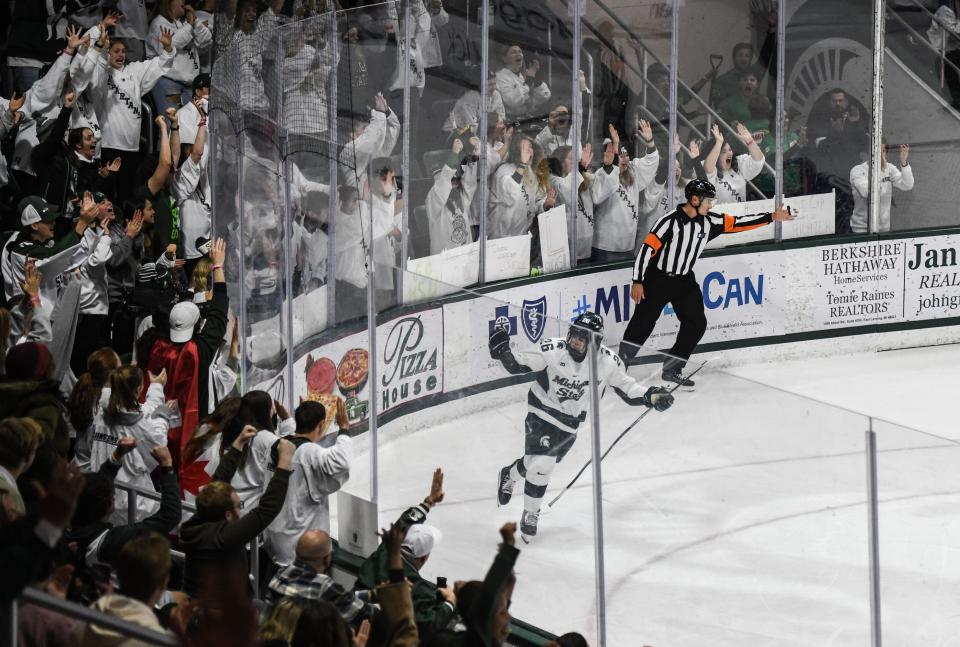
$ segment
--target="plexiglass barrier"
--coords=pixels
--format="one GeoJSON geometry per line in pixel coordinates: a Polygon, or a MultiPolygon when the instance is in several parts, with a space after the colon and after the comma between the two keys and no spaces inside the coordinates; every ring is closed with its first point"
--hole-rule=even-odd
{"type": "Polygon", "coordinates": [[[952,182],[950,170],[958,165],[958,151],[953,141],[960,119],[960,37],[957,33],[955,7],[948,2],[922,2],[918,0],[906,0],[902,2],[888,2],[886,6],[886,52],[884,75],[885,88],[883,142],[887,149],[881,173],[885,180],[880,196],[881,210],[880,231],[950,226],[957,224],[957,216],[947,203],[949,193],[939,188],[952,182]]]}
{"type": "MultiPolygon", "coordinates": [[[[954,612],[950,601],[937,602],[922,628],[910,629],[907,619],[926,600],[951,587],[957,563],[949,551],[948,507],[956,496],[948,469],[956,442],[905,429],[718,370],[693,358],[682,370],[696,384],[680,386],[663,378],[663,364],[674,365],[675,356],[621,344],[623,321],[608,317],[601,336],[571,327],[571,320],[586,309],[574,295],[538,294],[534,284],[519,303],[468,291],[393,266],[374,264],[368,297],[376,303],[373,323],[362,317],[307,335],[296,347],[291,395],[295,400],[343,398],[354,439],[354,462],[345,492],[376,502],[380,528],[427,495],[435,468],[444,470],[446,499],[426,519],[443,534],[421,573],[425,578],[481,579],[494,554],[498,528],[507,521],[517,522],[520,557],[510,613],[553,632],[580,631],[599,644],[618,644],[637,637],[649,642],[737,644],[760,633],[784,644],[822,643],[840,636],[859,645],[871,640],[871,572],[878,572],[885,629],[894,635],[932,637],[949,630],[954,612]],[[877,509],[868,477],[870,430],[877,437],[877,509]],[[871,510],[878,510],[878,561],[872,560],[871,510]],[[393,300],[376,287],[392,281],[403,285],[402,299],[393,300]],[[491,339],[503,339],[511,354],[493,357],[491,339]]],[[[658,330],[669,337],[675,324],[667,319],[658,330]]],[[[260,386],[278,393],[278,380],[260,386]]]]}
{"type": "MultiPolygon", "coordinates": [[[[888,11],[886,79],[897,91],[887,95],[886,135],[873,132],[874,71],[870,51],[875,31],[868,2],[831,4],[805,0],[753,3],[738,12],[695,1],[676,6],[572,0],[537,6],[512,2],[450,4],[412,0],[330,12],[307,2],[293,14],[226,12],[219,23],[211,105],[215,148],[243,150],[245,169],[217,160],[214,180],[224,208],[242,206],[259,239],[250,249],[274,246],[263,237],[280,223],[261,223],[254,202],[288,214],[290,233],[283,245],[305,258],[277,271],[291,274],[297,297],[312,286],[329,285],[327,315],[336,320],[337,276],[355,287],[354,267],[334,268],[335,253],[367,238],[347,223],[337,232],[337,213],[355,214],[365,205],[387,210],[396,245],[377,261],[436,276],[433,267],[457,265],[457,285],[469,286],[596,263],[630,259],[655,221],[684,201],[682,187],[692,178],[710,179],[718,188],[717,210],[736,215],[769,211],[782,199],[801,215],[798,220],[715,240],[712,247],[953,223],[942,212],[954,184],[936,181],[936,169],[952,169],[948,143],[938,136],[957,115],[949,105],[956,75],[952,31],[940,28],[941,47],[929,36],[944,19],[919,6],[908,12],[901,4],[888,11]],[[884,136],[890,145],[886,162],[876,159],[882,191],[876,223],[870,223],[871,149],[884,136]],[[703,43],[697,48],[679,47],[679,41],[703,43]],[[901,157],[900,144],[913,147],[901,157]]],[[[251,267],[248,280],[262,281],[263,268],[251,267]]]]}
{"type": "Polygon", "coordinates": [[[840,637],[851,644],[870,644],[870,621],[865,432],[868,418],[712,369],[709,364],[695,377],[695,392],[680,391],[671,410],[645,421],[618,447],[618,459],[604,465],[604,517],[609,520],[604,553],[610,574],[607,591],[608,644],[621,644],[634,634],[651,643],[734,645],[762,637],[776,644],[824,644],[840,637]]]}
{"type": "MultiPolygon", "coordinates": [[[[735,243],[838,232],[851,169],[827,169],[815,161],[839,136],[848,154],[867,140],[871,86],[863,52],[845,40],[826,42],[815,33],[828,14],[862,45],[871,32],[863,6],[753,3],[748,27],[707,3],[687,2],[676,15],[636,3],[611,8],[604,0],[584,0],[555,6],[391,3],[282,21],[265,13],[237,30],[218,51],[211,101],[214,232],[228,241],[226,268],[232,311],[240,331],[243,388],[265,388],[291,408],[306,399],[341,403],[354,438],[355,463],[346,492],[378,503],[381,528],[426,493],[434,467],[445,469],[448,499],[430,515],[446,538],[423,572],[428,577],[480,578],[493,555],[497,526],[539,506],[537,533],[521,557],[513,614],[552,631],[578,630],[606,645],[631,639],[741,642],[754,631],[791,643],[822,642],[837,634],[864,643],[871,635],[869,497],[866,474],[868,418],[688,362],[697,390],[676,389],[673,406],[662,412],[636,401],[650,386],[675,387],[660,374],[677,318],[664,316],[646,349],[619,345],[633,304],[616,286],[597,303],[571,285],[532,283],[481,294],[466,287],[596,261],[633,257],[633,252],[597,244],[602,220],[612,213],[591,200],[610,174],[623,192],[627,174],[662,184],[656,205],[648,186],[638,193],[652,211],[634,217],[633,240],[681,199],[675,191],[713,149],[712,128],[743,149],[720,154],[754,158],[755,144],[765,163],[731,213],[770,208],[778,189],[824,230],[787,223],[729,239],[735,243]],[[540,369],[513,373],[490,356],[489,335],[504,329],[517,355],[558,351],[576,314],[603,311],[605,347],[589,343],[581,374],[540,385],[540,369]],[[538,386],[561,404],[562,423],[577,434],[559,462],[541,459],[567,437],[527,430],[538,386]],[[524,201],[523,225],[504,234],[494,216],[514,189],[524,201]],[[678,37],[722,48],[745,42],[731,60],[674,47],[678,37]],[[594,393],[591,385],[624,355],[633,355],[620,385],[594,393]],[[498,507],[501,469],[513,486],[510,501],[498,507]],[[739,78],[763,59],[756,88],[739,78]],[[810,137],[821,112],[825,135],[810,137]],[[724,82],[741,95],[717,97],[724,82]],[[761,96],[774,109],[764,125],[761,96]],[[852,125],[866,140],[846,141],[852,125]]],[[[894,614],[914,599],[892,593],[883,598],[894,614]]]]}
{"type": "Polygon", "coordinates": [[[954,466],[960,447],[955,437],[926,433],[884,421],[874,420],[873,427],[877,435],[877,471],[881,568],[882,621],[885,641],[903,644],[920,642],[933,643],[948,641],[960,628],[957,592],[960,588],[960,565],[955,548],[960,531],[951,514],[960,496],[960,479],[954,466]]]}

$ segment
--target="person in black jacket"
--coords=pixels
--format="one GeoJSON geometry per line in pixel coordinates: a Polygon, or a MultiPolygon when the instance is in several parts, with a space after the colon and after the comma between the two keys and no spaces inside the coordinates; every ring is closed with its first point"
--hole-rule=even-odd
{"type": "MultiPolygon", "coordinates": [[[[403,528],[405,535],[402,554],[402,564],[406,578],[410,581],[415,620],[421,637],[426,638],[440,631],[457,618],[457,599],[452,587],[440,589],[420,575],[420,571],[437,541],[434,528],[425,526],[428,512],[444,498],[442,470],[438,468],[433,475],[430,492],[421,504],[406,510],[395,523],[403,528]],[[434,541],[421,539],[414,541],[412,537],[430,535],[434,541]]],[[[388,545],[383,541],[380,546],[360,565],[354,590],[374,589],[378,583],[388,579],[388,545]]]]}
{"type": "Polygon", "coordinates": [[[7,505],[0,505],[0,572],[3,576],[0,580],[0,604],[5,605],[15,599],[27,585],[43,576],[44,572],[54,555],[54,551],[75,509],[79,495],[84,488],[84,477],[77,466],[70,465],[61,458],[43,484],[33,483],[37,496],[36,502],[24,517],[12,518],[7,515],[7,505]]]}
{"type": "MultiPolygon", "coordinates": [[[[209,379],[210,367],[222,343],[226,331],[229,300],[223,267],[226,253],[225,241],[218,239],[213,243],[210,253],[212,264],[211,268],[213,276],[213,295],[204,310],[204,318],[200,320],[200,310],[192,302],[180,302],[175,316],[171,310],[171,328],[167,334],[167,338],[176,345],[184,345],[192,342],[196,345],[198,365],[197,402],[197,410],[202,418],[211,412],[208,407],[209,395],[209,379]]],[[[163,351],[155,344],[151,351],[151,357],[142,364],[155,372],[166,366],[158,356],[163,351]]],[[[197,429],[184,427],[183,432],[189,438],[197,429]]],[[[173,375],[173,366],[168,372],[173,375]]]]}
{"type": "Polygon", "coordinates": [[[12,5],[12,14],[9,22],[2,23],[15,27],[10,29],[7,44],[7,55],[13,59],[27,59],[35,62],[31,65],[15,65],[11,60],[10,67],[13,78],[15,91],[22,94],[40,78],[42,66],[54,61],[59,51],[63,49],[66,43],[62,37],[58,36],[57,29],[50,28],[68,4],[66,0],[53,0],[49,2],[37,2],[33,0],[16,0],[12,5]]]}
{"type": "Polygon", "coordinates": [[[238,495],[229,483],[239,466],[244,444],[256,434],[257,430],[247,425],[223,456],[210,484],[201,489],[196,501],[197,513],[182,524],[181,531],[181,546],[185,554],[184,591],[195,597],[202,590],[203,579],[207,573],[213,573],[220,567],[235,568],[242,573],[246,572],[245,546],[270,525],[282,508],[286,495],[295,445],[284,439],[279,440],[276,470],[256,508],[243,515],[238,495]]]}
{"type": "Polygon", "coordinates": [[[96,144],[92,130],[88,128],[71,129],[65,145],[63,141],[68,129],[75,95],[71,92],[65,96],[61,110],[50,133],[31,151],[31,164],[37,175],[40,195],[61,213],[66,213],[68,204],[86,191],[99,192],[112,195],[112,183],[111,174],[120,167],[116,160],[109,165],[101,168],[95,156],[96,144]]]}
{"type": "Polygon", "coordinates": [[[76,542],[78,557],[88,565],[93,566],[101,564],[112,565],[124,545],[133,538],[153,532],[165,535],[173,531],[181,521],[181,504],[179,487],[170,451],[167,447],[156,447],[150,452],[159,464],[160,508],[156,513],[139,522],[115,526],[105,519],[114,511],[114,479],[119,471],[123,456],[134,449],[136,442],[134,438],[123,438],[119,443],[110,460],[105,461],[98,472],[87,475],[87,484],[82,493],[67,536],[68,542],[76,542]]]}

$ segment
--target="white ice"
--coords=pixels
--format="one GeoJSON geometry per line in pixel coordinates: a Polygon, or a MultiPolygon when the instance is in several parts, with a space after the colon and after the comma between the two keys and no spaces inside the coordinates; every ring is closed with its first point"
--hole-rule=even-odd
{"type": "MultiPolygon", "coordinates": [[[[883,630],[886,645],[954,645],[960,633],[960,457],[953,406],[960,375],[960,346],[929,348],[738,367],[727,373],[706,368],[693,392],[679,392],[672,410],[647,415],[601,463],[607,645],[710,646],[868,645],[870,640],[865,437],[872,413],[878,438],[883,630]],[[914,432],[878,419],[885,419],[937,434],[914,432]]],[[[508,506],[498,509],[495,494],[498,469],[522,454],[526,388],[520,386],[499,392],[505,404],[485,405],[485,395],[474,395],[418,414],[412,431],[394,423],[381,429],[379,518],[382,527],[426,495],[434,466],[445,470],[447,499],[431,513],[429,522],[443,530],[444,538],[422,571],[427,578],[482,579],[496,549],[501,524],[518,520],[522,509],[522,486],[508,506]]],[[[582,480],[542,517],[535,543],[521,546],[511,614],[553,632],[581,631],[596,645],[597,609],[592,478],[589,469],[582,480]]],[[[601,444],[604,448],[640,413],[610,393],[601,406],[601,444]]],[[[591,437],[587,426],[553,476],[546,500],[551,500],[591,454],[591,437]]],[[[368,495],[369,464],[361,450],[348,490],[368,495]]],[[[638,379],[651,371],[635,368],[638,379]]]]}

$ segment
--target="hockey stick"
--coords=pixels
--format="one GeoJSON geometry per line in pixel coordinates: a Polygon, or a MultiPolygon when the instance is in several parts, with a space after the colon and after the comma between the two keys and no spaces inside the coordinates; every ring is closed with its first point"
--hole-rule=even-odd
{"type": "MultiPolygon", "coordinates": [[[[652,407],[642,412],[628,427],[621,432],[600,457],[600,462],[609,454],[617,443],[634,427],[652,410],[652,407]]],[[[552,507],[576,482],[584,472],[592,463],[592,458],[586,462],[567,485],[548,503],[548,507],[552,507]]],[[[696,375],[706,364],[706,361],[691,373],[689,377],[696,375]]],[[[677,384],[667,392],[671,394],[683,385],[677,384]]]]}

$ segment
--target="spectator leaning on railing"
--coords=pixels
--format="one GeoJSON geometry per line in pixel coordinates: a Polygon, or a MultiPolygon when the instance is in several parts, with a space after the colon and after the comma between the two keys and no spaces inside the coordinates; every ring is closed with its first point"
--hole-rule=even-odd
{"type": "MultiPolygon", "coordinates": [[[[440,597],[435,586],[420,575],[421,569],[440,540],[441,535],[439,529],[424,524],[430,510],[443,500],[443,472],[438,468],[434,473],[429,494],[422,503],[405,511],[394,525],[405,531],[401,549],[402,567],[413,588],[412,595],[417,626],[423,637],[445,628],[456,616],[456,597],[452,588],[439,589],[440,597]]],[[[361,565],[355,585],[355,589],[373,589],[379,583],[387,580],[391,569],[389,564],[390,546],[384,541],[361,565]]]]}
{"type": "Polygon", "coordinates": [[[302,533],[311,528],[330,530],[329,507],[328,496],[342,487],[349,478],[350,463],[352,458],[352,439],[346,434],[338,434],[332,446],[321,445],[325,435],[327,417],[325,407],[319,402],[307,401],[300,404],[295,411],[296,431],[289,439],[297,448],[291,465],[292,473],[286,499],[281,512],[265,532],[265,549],[276,564],[285,565],[291,564],[295,556],[295,546],[302,533]]]}
{"type": "Polygon", "coordinates": [[[66,540],[76,544],[76,560],[81,564],[92,567],[103,564],[112,565],[127,541],[151,532],[156,532],[165,535],[174,530],[181,521],[181,504],[176,476],[173,468],[171,455],[167,447],[155,447],[149,452],[158,465],[158,478],[160,489],[160,506],[156,513],[141,520],[123,524],[113,524],[109,519],[114,511],[115,493],[116,489],[114,483],[125,456],[136,449],[137,442],[132,438],[124,438],[119,440],[109,460],[105,461],[96,472],[86,475],[86,485],[80,495],[66,540]]]}

